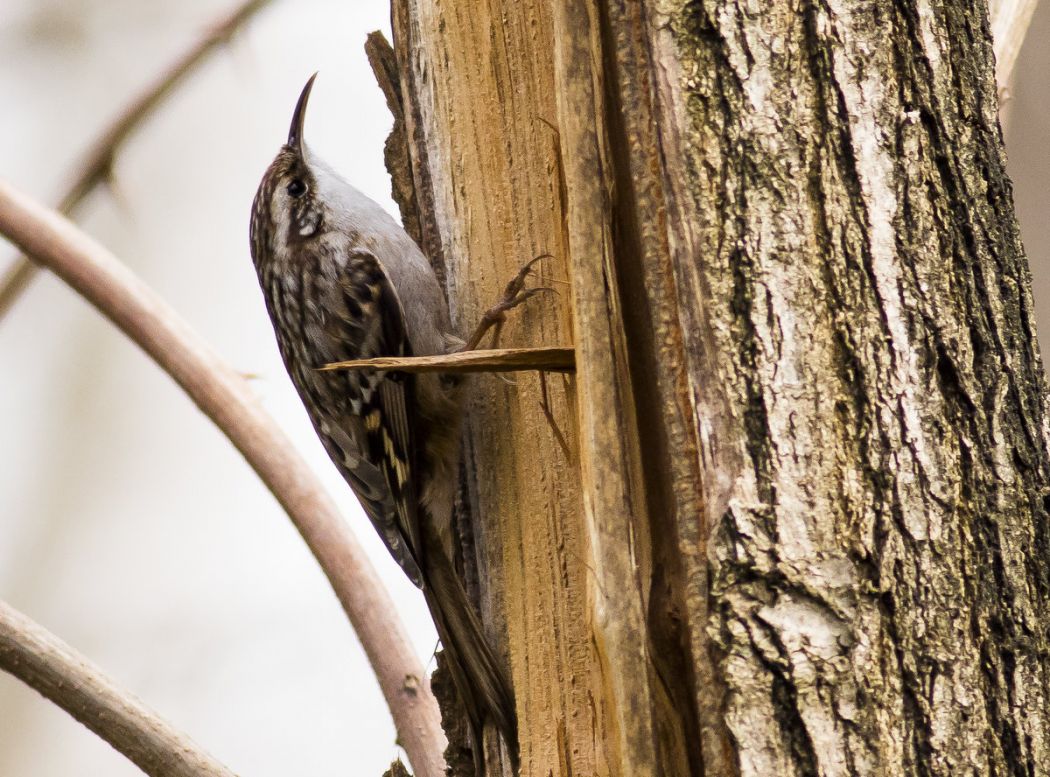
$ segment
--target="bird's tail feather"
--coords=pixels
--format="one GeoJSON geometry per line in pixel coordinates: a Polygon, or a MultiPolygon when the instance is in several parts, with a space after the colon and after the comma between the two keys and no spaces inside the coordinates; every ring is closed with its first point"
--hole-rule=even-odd
{"type": "Polygon", "coordinates": [[[427,554],[423,590],[449,664],[454,683],[470,719],[476,763],[483,761],[483,743],[480,736],[484,722],[489,719],[496,725],[507,745],[515,773],[518,766],[517,722],[513,694],[510,684],[485,636],[479,619],[469,601],[460,579],[446,555],[440,551],[427,554]]]}

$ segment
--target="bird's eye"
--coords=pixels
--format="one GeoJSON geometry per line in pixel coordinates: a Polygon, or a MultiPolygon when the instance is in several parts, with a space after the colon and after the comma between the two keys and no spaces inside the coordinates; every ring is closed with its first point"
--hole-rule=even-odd
{"type": "Polygon", "coordinates": [[[290,196],[294,198],[300,197],[306,192],[307,188],[306,184],[301,179],[294,179],[287,185],[287,191],[290,196]]]}

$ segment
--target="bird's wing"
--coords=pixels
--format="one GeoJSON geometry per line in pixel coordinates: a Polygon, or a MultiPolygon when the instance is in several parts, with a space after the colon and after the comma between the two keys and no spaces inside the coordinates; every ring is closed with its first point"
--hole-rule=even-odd
{"type": "MultiPolygon", "coordinates": [[[[343,472],[392,555],[409,577],[418,585],[422,585],[418,512],[413,433],[414,379],[411,374],[356,371],[348,375],[352,409],[346,420],[349,432],[360,454],[357,460],[344,461],[343,472]]],[[[376,257],[365,249],[353,249],[340,280],[346,314],[341,324],[358,328],[354,338],[361,346],[355,358],[412,355],[401,304],[389,279],[376,257]]]]}

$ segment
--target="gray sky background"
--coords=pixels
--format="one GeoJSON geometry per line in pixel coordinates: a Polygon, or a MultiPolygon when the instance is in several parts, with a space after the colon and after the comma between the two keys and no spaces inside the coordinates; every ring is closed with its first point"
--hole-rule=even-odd
{"type": "MultiPolygon", "coordinates": [[[[397,754],[391,721],[367,663],[333,595],[286,518],[236,452],[161,372],[58,281],[43,276],[0,329],[0,596],[49,627],[242,775],[379,775],[397,754]]],[[[294,101],[310,72],[321,70],[307,122],[307,140],[334,166],[393,212],[381,149],[391,121],[361,48],[367,31],[389,27],[385,0],[278,0],[172,98],[117,159],[115,190],[96,193],[78,220],[164,296],[238,369],[258,376],[256,388],[338,499],[393,594],[424,661],[436,642],[420,597],[390,560],[317,442],[279,361],[247,249],[248,210],[259,178],[284,138],[294,101]]],[[[191,43],[231,0],[2,0],[0,15],[0,176],[49,202],[54,201],[89,143],[126,101],[191,43]]],[[[1050,72],[1050,6],[1041,5],[1022,55],[1012,101],[1008,148],[1021,222],[1033,270],[1041,331],[1050,333],[1050,151],[1050,110],[1045,73],[1050,72]]],[[[0,674],[0,776],[137,775],[137,770],[87,730],[16,682],[0,674]]]]}

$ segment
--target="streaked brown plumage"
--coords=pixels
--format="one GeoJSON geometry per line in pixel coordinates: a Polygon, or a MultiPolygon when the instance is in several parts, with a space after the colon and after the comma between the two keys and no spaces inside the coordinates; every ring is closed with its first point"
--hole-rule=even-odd
{"type": "Polygon", "coordinates": [[[326,450],[359,499],[367,515],[401,568],[423,590],[470,722],[476,763],[481,764],[480,732],[487,719],[498,727],[516,764],[518,739],[512,690],[487,641],[452,563],[451,513],[457,480],[462,399],[459,382],[444,376],[317,370],[323,363],[376,356],[441,354],[461,343],[452,330],[442,292],[431,267],[411,238],[379,205],[351,187],[303,144],[303,123],[312,77],[298,100],[288,139],[265,174],[254,200],[251,222],[251,251],[283,360],[326,450]]]}

